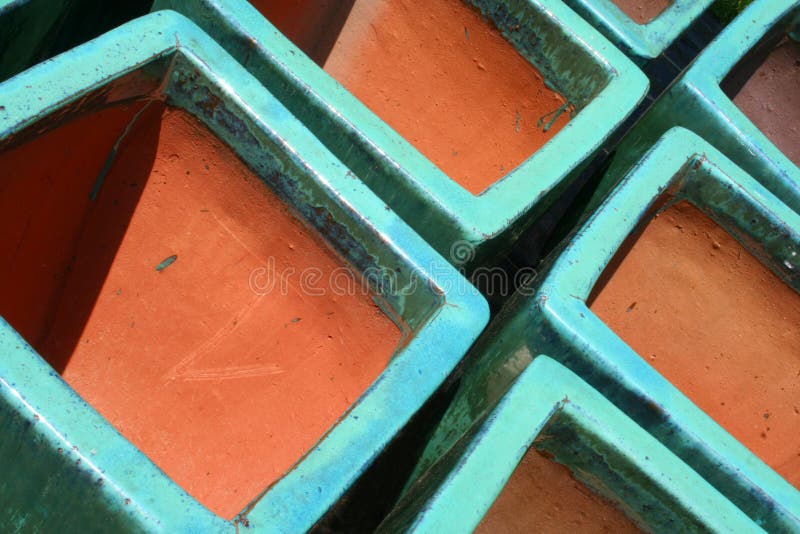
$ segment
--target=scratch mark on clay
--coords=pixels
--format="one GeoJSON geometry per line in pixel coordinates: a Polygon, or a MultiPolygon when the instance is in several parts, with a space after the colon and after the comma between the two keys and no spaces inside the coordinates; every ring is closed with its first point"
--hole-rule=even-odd
{"type": "Polygon", "coordinates": [[[190,381],[215,380],[223,380],[243,378],[249,378],[279,374],[285,371],[277,365],[253,365],[209,368],[194,370],[189,369],[201,358],[215,349],[219,343],[237,330],[253,313],[256,302],[261,296],[256,294],[238,314],[230,321],[202,344],[165,373],[164,378],[168,383],[175,380],[190,381]]]}
{"type": "MultiPolygon", "coordinates": [[[[212,212],[212,215],[220,226],[246,251],[255,259],[261,263],[262,258],[237,236],[216,214],[212,212]]],[[[296,286],[287,279],[287,287],[290,289],[306,304],[317,306],[322,305],[316,301],[319,299],[314,299],[310,301],[306,298],[305,293],[301,288],[295,287],[296,286]]]]}
{"type": "Polygon", "coordinates": [[[89,194],[89,199],[92,201],[96,200],[104,181],[112,167],[120,147],[122,143],[140,117],[147,109],[151,105],[153,101],[149,101],[132,118],[115,142],[104,164],[97,177],[89,194]]]}
{"type": "Polygon", "coordinates": [[[255,259],[261,261],[261,257],[254,251],[235,234],[216,214],[212,212],[212,215],[217,223],[221,226],[226,233],[230,235],[233,239],[255,259]]]}

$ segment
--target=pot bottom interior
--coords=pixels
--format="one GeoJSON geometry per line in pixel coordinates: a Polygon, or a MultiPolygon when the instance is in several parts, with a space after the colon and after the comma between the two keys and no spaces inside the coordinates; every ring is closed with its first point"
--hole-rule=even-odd
{"type": "Polygon", "coordinates": [[[201,123],[181,110],[141,103],[115,106],[83,116],[0,154],[4,177],[0,190],[1,313],[78,393],[180,486],[216,514],[229,519],[288,470],[336,421],[384,369],[400,339],[399,329],[361,289],[335,296],[322,281],[311,287],[301,274],[311,268],[325,281],[346,266],[313,232],[304,227],[251,171],[201,123]]]}
{"type": "Polygon", "coordinates": [[[612,504],[573,478],[570,472],[566,467],[546,458],[534,448],[530,447],[494,503],[482,520],[476,532],[488,534],[501,533],[527,533],[532,531],[545,533],[572,532],[604,532],[627,533],[641,532],[636,525],[612,504]]]}
{"type": "Polygon", "coordinates": [[[614,4],[637,24],[646,24],[658,16],[672,4],[672,0],[611,0],[614,4]]]}
{"type": "Polygon", "coordinates": [[[800,43],[785,37],[753,74],[734,98],[734,104],[794,163],[800,167],[800,43]]]}
{"type": "Polygon", "coordinates": [[[452,179],[473,194],[478,194],[522,163],[554,136],[570,120],[564,98],[546,86],[540,73],[475,9],[460,0],[432,0],[422,3],[411,0],[357,0],[324,66],[325,70],[452,179]],[[543,129],[552,120],[549,130],[543,129]]]}
{"type": "Polygon", "coordinates": [[[618,253],[619,266],[591,304],[591,309],[642,357],[736,438],[796,487],[800,487],[800,384],[800,296],[745,250],[733,237],[690,204],[681,201],[652,219],[630,250],[618,253]]]}

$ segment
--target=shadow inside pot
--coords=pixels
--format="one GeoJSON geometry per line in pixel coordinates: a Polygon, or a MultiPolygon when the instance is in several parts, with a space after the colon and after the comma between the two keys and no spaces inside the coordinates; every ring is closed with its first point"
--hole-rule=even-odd
{"type": "Polygon", "coordinates": [[[249,0],[254,7],[290,40],[316,63],[322,67],[330,54],[356,0],[249,0]]]}
{"type": "Polygon", "coordinates": [[[0,185],[0,248],[2,260],[0,264],[0,314],[49,361],[56,371],[63,372],[76,346],[119,247],[153,165],[159,138],[158,118],[163,111],[162,103],[133,102],[80,116],[35,138],[0,154],[0,165],[4,175],[0,185]],[[118,150],[128,135],[133,143],[123,151],[118,150]]]}
{"type": "Polygon", "coordinates": [[[757,52],[752,59],[747,57],[734,71],[734,76],[738,75],[741,88],[737,89],[732,102],[794,163],[800,166],[800,130],[798,126],[800,119],[800,91],[797,86],[800,81],[800,43],[784,35],[775,44],[768,36],[756,48],[757,52]],[[753,72],[752,62],[757,62],[753,72]]]}

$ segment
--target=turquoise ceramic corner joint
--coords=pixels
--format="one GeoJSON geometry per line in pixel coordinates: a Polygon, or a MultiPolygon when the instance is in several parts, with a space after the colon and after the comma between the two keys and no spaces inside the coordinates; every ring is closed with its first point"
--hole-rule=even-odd
{"type": "Polygon", "coordinates": [[[725,92],[726,79],[735,73],[740,63],[764,42],[771,42],[778,37],[796,32],[800,21],[800,5],[794,0],[755,0],[703,51],[689,68],[636,124],[618,146],[605,180],[596,196],[598,202],[658,138],[671,128],[677,126],[687,128],[707,140],[791,208],[800,213],[800,169],[733,103],[733,97],[725,92]]]}
{"type": "MultiPolygon", "coordinates": [[[[447,452],[414,484],[382,525],[382,531],[439,532],[468,532],[475,528],[490,508],[529,448],[545,451],[557,461],[569,467],[575,477],[617,503],[639,526],[657,532],[671,532],[677,524],[684,531],[757,532],[762,531],[736,507],[665,447],[639,427],[606,399],[563,366],[546,356],[537,356],[521,374],[492,411],[463,442],[447,452]]],[[[472,382],[464,387],[482,390],[486,383],[472,382]]],[[[447,427],[446,420],[440,431],[459,430],[447,427]]]]}

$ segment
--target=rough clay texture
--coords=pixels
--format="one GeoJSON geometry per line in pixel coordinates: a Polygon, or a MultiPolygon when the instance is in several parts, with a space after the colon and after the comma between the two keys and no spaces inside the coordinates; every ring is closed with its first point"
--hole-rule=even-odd
{"type": "Polygon", "coordinates": [[[592,310],[638,353],[715,420],[792,484],[800,488],[800,313],[800,296],[739,245],[731,236],[691,205],[680,203],[669,208],[652,220],[591,306],[592,310]]]}
{"type": "Polygon", "coordinates": [[[546,87],[540,73],[508,43],[491,23],[481,17],[479,12],[458,0],[430,0],[422,4],[416,0],[357,0],[324,69],[451,178],[473,194],[478,194],[530,157],[569,121],[569,112],[562,113],[547,133],[537,125],[538,119],[558,109],[565,101],[561,96],[546,87]]]}
{"type": "Polygon", "coordinates": [[[526,534],[531,532],[559,534],[564,532],[579,533],[633,533],[641,531],[624,514],[607,501],[573,478],[567,468],[546,458],[531,447],[525,455],[496,500],[475,531],[481,534],[526,534]]]}
{"type": "Polygon", "coordinates": [[[361,290],[345,296],[333,295],[326,283],[331,272],[344,264],[310,231],[302,225],[232,151],[192,117],[153,102],[143,113],[124,140],[96,200],[88,201],[88,194],[114,143],[133,113],[131,109],[114,108],[84,117],[1,156],[4,177],[0,197],[3,207],[18,206],[16,214],[3,211],[2,227],[19,217],[14,235],[3,233],[3,274],[32,270],[31,279],[52,288],[46,296],[33,284],[2,302],[2,312],[61,373],[69,384],[181,487],[218,515],[230,519],[294,464],[335,422],[384,369],[401,336],[398,329],[361,290]],[[301,285],[300,270],[318,268],[322,278],[304,287],[327,290],[325,296],[314,296],[301,285]],[[38,245],[46,227],[50,227],[57,250],[51,251],[38,245]],[[269,276],[277,283],[268,292],[269,276]]]}
{"type": "Polygon", "coordinates": [[[672,4],[672,0],[611,0],[617,6],[629,17],[638,24],[646,24],[655,18],[659,15],[672,4]]]}
{"type": "Polygon", "coordinates": [[[787,38],[772,52],[735,97],[734,102],[740,109],[792,162],[800,167],[800,44],[787,38]]]}

